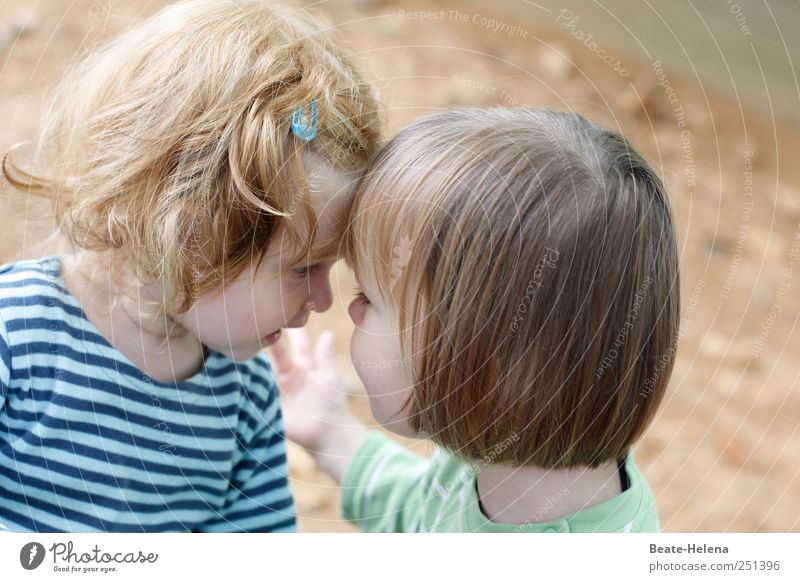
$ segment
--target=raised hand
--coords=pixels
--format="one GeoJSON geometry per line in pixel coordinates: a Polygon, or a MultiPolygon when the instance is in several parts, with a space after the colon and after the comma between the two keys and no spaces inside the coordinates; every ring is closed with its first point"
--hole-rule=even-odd
{"type": "Polygon", "coordinates": [[[341,481],[350,462],[367,434],[367,430],[349,413],[333,353],[333,332],[324,331],[313,348],[307,332],[301,328],[289,328],[285,337],[268,349],[280,388],[286,436],[308,450],[322,467],[337,481],[341,481]]]}
{"type": "Polygon", "coordinates": [[[350,421],[340,378],[333,352],[333,332],[327,331],[323,332],[313,348],[307,331],[303,328],[286,328],[286,336],[268,349],[280,388],[286,436],[303,447],[312,451],[318,447],[321,437],[327,432],[335,428],[338,423],[350,421]]]}

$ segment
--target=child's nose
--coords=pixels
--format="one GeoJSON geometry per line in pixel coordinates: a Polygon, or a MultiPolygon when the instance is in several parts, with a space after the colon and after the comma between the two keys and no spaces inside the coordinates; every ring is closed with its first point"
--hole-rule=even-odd
{"type": "Polygon", "coordinates": [[[311,291],[310,301],[314,307],[314,311],[319,312],[327,311],[331,307],[333,302],[332,291],[327,273],[314,280],[311,291]]]}
{"type": "Polygon", "coordinates": [[[355,299],[350,303],[348,308],[348,312],[354,324],[359,325],[363,317],[364,309],[363,302],[358,299],[355,299]]]}

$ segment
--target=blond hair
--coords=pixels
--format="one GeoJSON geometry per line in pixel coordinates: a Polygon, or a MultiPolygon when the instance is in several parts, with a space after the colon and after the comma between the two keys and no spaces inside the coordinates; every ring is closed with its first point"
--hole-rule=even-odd
{"type": "Polygon", "coordinates": [[[629,142],[577,115],[534,109],[482,109],[462,108],[425,117],[402,130],[380,151],[357,187],[346,241],[347,259],[359,276],[373,281],[398,312],[404,356],[414,384],[406,409],[413,429],[467,459],[552,468],[595,466],[623,455],[649,424],[664,394],[673,363],[679,313],[677,248],[669,203],[662,182],[629,142]]]}
{"type": "Polygon", "coordinates": [[[359,172],[376,148],[381,130],[374,91],[320,25],[300,12],[266,0],[196,0],[173,4],[88,56],[68,73],[50,103],[37,144],[36,167],[47,166],[47,173],[23,168],[10,150],[3,162],[4,175],[17,189],[54,199],[58,232],[75,247],[95,251],[112,251],[125,257],[142,283],[159,281],[173,294],[165,302],[177,301],[176,315],[187,311],[199,294],[237,277],[257,256],[260,262],[279,227],[284,225],[300,254],[308,252],[316,225],[301,163],[301,153],[308,147],[338,170],[359,172]],[[319,132],[309,143],[292,135],[290,127],[293,110],[316,101],[319,132]],[[286,219],[295,214],[306,217],[303,233],[286,219]]]}

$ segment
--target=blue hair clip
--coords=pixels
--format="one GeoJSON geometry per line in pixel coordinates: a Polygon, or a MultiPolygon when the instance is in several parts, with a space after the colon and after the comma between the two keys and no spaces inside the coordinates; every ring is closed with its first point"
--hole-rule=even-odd
{"type": "Polygon", "coordinates": [[[317,104],[315,99],[311,99],[308,116],[305,122],[303,118],[304,108],[301,106],[295,109],[292,114],[291,129],[295,136],[307,142],[314,138],[317,134],[318,124],[317,104]]]}

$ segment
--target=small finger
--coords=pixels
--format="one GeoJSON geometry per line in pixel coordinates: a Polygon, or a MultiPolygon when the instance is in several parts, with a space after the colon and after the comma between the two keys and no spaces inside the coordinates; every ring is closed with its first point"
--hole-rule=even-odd
{"type": "Polygon", "coordinates": [[[300,361],[307,362],[311,360],[312,354],[311,341],[305,328],[287,328],[287,333],[291,346],[292,354],[296,361],[300,361]]]}
{"type": "Polygon", "coordinates": [[[287,345],[285,338],[280,338],[279,341],[268,347],[267,351],[269,355],[276,372],[280,373],[289,371],[294,365],[291,352],[291,347],[287,345]]]}
{"type": "Polygon", "coordinates": [[[332,330],[324,330],[318,339],[315,348],[315,357],[319,366],[327,368],[335,367],[336,363],[335,364],[334,342],[335,336],[332,330]]]}

